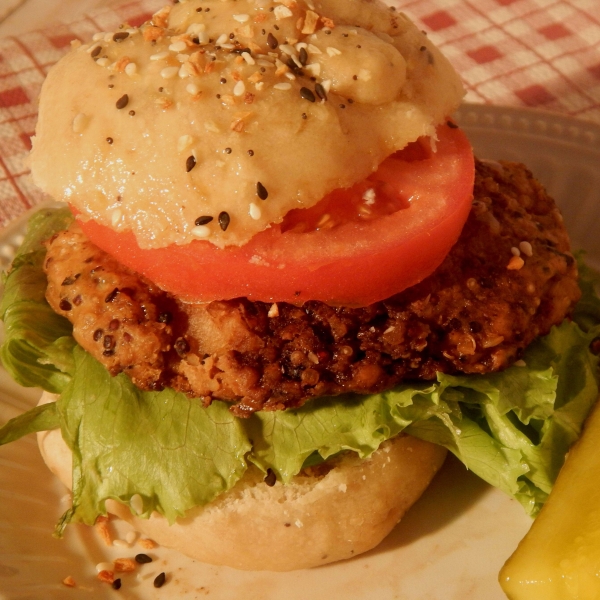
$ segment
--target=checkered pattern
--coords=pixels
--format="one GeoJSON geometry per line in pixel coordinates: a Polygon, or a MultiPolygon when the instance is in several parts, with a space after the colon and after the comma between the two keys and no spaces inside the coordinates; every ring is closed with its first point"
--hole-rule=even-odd
{"type": "MultiPolygon", "coordinates": [[[[600,0],[388,0],[414,20],[446,54],[462,77],[466,87],[467,101],[503,105],[538,107],[580,117],[600,123],[600,0]]],[[[48,31],[34,32],[15,38],[0,39],[0,228],[43,199],[42,195],[33,185],[27,171],[27,158],[36,118],[36,102],[42,82],[48,70],[68,49],[71,38],[87,40],[98,31],[113,31],[123,22],[140,25],[167,0],[137,0],[125,2],[115,9],[99,10],[77,21],[48,31]]]]}

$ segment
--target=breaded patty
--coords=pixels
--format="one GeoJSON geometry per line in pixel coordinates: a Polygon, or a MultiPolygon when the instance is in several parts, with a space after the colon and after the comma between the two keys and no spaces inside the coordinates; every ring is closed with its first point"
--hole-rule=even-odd
{"type": "Polygon", "coordinates": [[[76,224],[49,241],[45,266],[49,281],[47,299],[55,310],[73,322],[75,339],[114,374],[123,371],[143,390],[169,386],[209,403],[214,399],[230,400],[233,412],[243,416],[257,410],[294,408],[315,397],[349,392],[366,393],[386,390],[405,380],[432,380],[437,371],[448,373],[483,373],[500,370],[512,364],[535,337],[545,333],[568,316],[580,295],[577,280],[577,269],[560,213],[550,197],[522,164],[477,162],[473,206],[459,241],[435,272],[419,284],[384,301],[362,308],[333,307],[320,302],[307,302],[301,306],[256,302],[240,299],[199,304],[183,304],[124,267],[88,241],[76,224]]]}

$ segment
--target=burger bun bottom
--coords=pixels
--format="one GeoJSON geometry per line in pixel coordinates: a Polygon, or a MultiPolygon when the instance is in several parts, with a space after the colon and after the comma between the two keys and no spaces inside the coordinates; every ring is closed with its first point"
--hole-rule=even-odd
{"type": "MultiPolygon", "coordinates": [[[[333,461],[333,466],[310,468],[285,485],[278,482],[270,488],[264,481],[264,474],[253,465],[233,488],[205,507],[192,508],[186,516],[170,526],[165,518],[155,512],[148,520],[133,515],[129,506],[108,499],[106,509],[131,524],[133,528],[163,546],[175,549],[201,562],[247,570],[286,571],[313,567],[353,557],[378,545],[420,496],[444,461],[446,450],[440,447],[402,434],[384,444],[368,459],[361,459],[354,453],[348,453],[333,461]]],[[[37,434],[42,456],[49,468],[67,487],[71,488],[72,456],[58,429],[37,434]]],[[[54,401],[56,396],[44,393],[40,403],[54,401]]]]}

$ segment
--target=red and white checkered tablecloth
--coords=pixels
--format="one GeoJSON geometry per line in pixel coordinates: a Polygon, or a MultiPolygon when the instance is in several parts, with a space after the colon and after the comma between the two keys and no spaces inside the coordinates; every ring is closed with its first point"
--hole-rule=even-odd
{"type": "MultiPolygon", "coordinates": [[[[600,123],[600,0],[393,0],[399,10],[404,11],[425,30],[451,61],[463,78],[467,91],[466,101],[501,105],[537,107],[600,123]]],[[[123,3],[116,8],[99,10],[71,23],[45,31],[36,31],[14,38],[0,39],[0,228],[5,226],[28,209],[42,200],[42,195],[33,185],[27,172],[27,157],[36,119],[36,101],[47,70],[68,50],[70,39],[88,40],[96,31],[113,31],[123,22],[139,25],[164,4],[166,0],[136,0],[123,3]]]]}

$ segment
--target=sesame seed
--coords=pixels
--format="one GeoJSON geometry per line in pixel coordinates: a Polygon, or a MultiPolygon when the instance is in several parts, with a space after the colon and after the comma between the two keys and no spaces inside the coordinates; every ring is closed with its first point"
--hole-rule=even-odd
{"type": "Polygon", "coordinates": [[[291,85],[290,83],[278,83],[273,86],[274,89],[286,91],[286,90],[290,90],[292,86],[291,85]]]}
{"type": "Polygon", "coordinates": [[[130,34],[126,31],[121,32],[115,33],[112,39],[116,42],[121,42],[128,38],[130,34]]]}
{"type": "Polygon", "coordinates": [[[92,50],[91,55],[91,57],[94,58],[98,57],[102,50],[102,46],[97,46],[92,50]]]}
{"type": "Polygon", "coordinates": [[[327,100],[327,94],[325,89],[322,84],[318,83],[316,84],[315,85],[315,91],[317,96],[322,100],[327,100]]]}
{"type": "Polygon", "coordinates": [[[234,16],[233,14],[233,19],[240,23],[244,23],[248,21],[250,17],[249,16],[248,14],[235,14],[234,16]]]}
{"type": "Polygon", "coordinates": [[[130,116],[135,116],[135,114],[136,114],[134,110],[130,110],[129,113],[130,116]]]}
{"type": "Polygon", "coordinates": [[[108,66],[110,62],[107,57],[103,57],[99,59],[96,62],[99,66],[104,67],[108,66]]]}
{"type": "Polygon", "coordinates": [[[151,563],[153,559],[145,553],[141,553],[135,556],[135,561],[139,564],[147,564],[151,563]]]}
{"type": "Polygon", "coordinates": [[[95,568],[98,573],[102,571],[112,571],[113,567],[113,564],[108,562],[102,562],[97,564],[95,568]]]}
{"type": "Polygon", "coordinates": [[[214,217],[206,215],[208,216],[203,216],[199,217],[195,220],[195,224],[197,227],[205,225],[213,221],[214,217]]]}
{"type": "Polygon", "coordinates": [[[131,545],[124,540],[118,539],[116,539],[113,541],[113,545],[120,548],[127,548],[131,545]]]}
{"type": "Polygon", "coordinates": [[[220,79],[220,83],[222,84],[226,84],[227,83],[227,79],[223,77],[220,79]]]}
{"type": "Polygon", "coordinates": [[[187,158],[186,163],[186,172],[190,172],[196,165],[196,161],[195,157],[192,155],[187,158]]]}
{"type": "Polygon", "coordinates": [[[256,61],[254,59],[249,52],[242,52],[241,55],[247,64],[254,65],[256,61]]]}
{"type": "Polygon", "coordinates": [[[199,238],[204,238],[209,237],[211,232],[209,228],[205,226],[195,226],[191,231],[192,235],[199,238]]]}
{"type": "Polygon", "coordinates": [[[307,62],[308,58],[308,54],[305,48],[301,48],[299,54],[299,60],[302,66],[305,66],[307,62]]]}
{"type": "Polygon", "coordinates": [[[224,152],[227,154],[231,154],[232,153],[232,149],[230,147],[226,147],[228,148],[225,148],[224,152]]]}
{"type": "Polygon", "coordinates": [[[278,46],[278,42],[274,35],[270,32],[267,37],[267,45],[272,49],[276,49],[278,46]]]}
{"type": "Polygon", "coordinates": [[[179,67],[174,66],[172,67],[167,67],[161,70],[160,74],[162,78],[166,79],[170,79],[174,77],[178,74],[179,70],[179,67]]]}
{"type": "Polygon", "coordinates": [[[191,83],[187,85],[186,90],[189,94],[193,95],[197,95],[200,91],[200,88],[195,84],[191,83]]]}
{"type": "Polygon", "coordinates": [[[254,203],[250,203],[249,208],[249,213],[250,217],[254,220],[258,220],[261,218],[262,214],[261,209],[254,203]]]}
{"type": "Polygon", "coordinates": [[[266,200],[268,197],[268,192],[264,185],[260,182],[257,182],[256,186],[256,190],[258,197],[262,200],[266,200]]]}
{"type": "Polygon", "coordinates": [[[519,247],[522,253],[526,255],[527,257],[531,257],[533,254],[533,248],[530,242],[526,241],[522,241],[521,243],[520,241],[519,247]]]}
{"type": "Polygon", "coordinates": [[[132,531],[129,531],[126,535],[126,540],[129,544],[133,544],[133,543],[136,539],[137,535],[136,532],[132,531]]]}
{"type": "Polygon", "coordinates": [[[186,43],[182,40],[179,40],[169,45],[169,50],[172,52],[183,52],[187,47],[186,43]]]}
{"type": "Polygon", "coordinates": [[[300,90],[300,95],[302,98],[314,103],[316,99],[314,94],[309,88],[303,87],[300,90]]]}
{"type": "Polygon", "coordinates": [[[254,156],[254,151],[251,149],[250,148],[247,152],[247,153],[250,157],[254,156]]]}
{"type": "Polygon", "coordinates": [[[134,494],[130,500],[130,505],[136,515],[142,514],[144,509],[143,501],[142,497],[138,494],[134,494]]]}
{"type": "Polygon", "coordinates": [[[121,588],[122,584],[122,582],[120,578],[116,578],[112,583],[112,587],[114,590],[118,590],[121,588]]]}
{"type": "Polygon", "coordinates": [[[218,219],[219,225],[222,230],[222,231],[226,231],[230,223],[230,217],[228,213],[224,211],[219,214],[218,219]]]}
{"type": "Polygon", "coordinates": [[[126,65],[125,69],[125,73],[130,76],[136,75],[137,71],[137,67],[136,63],[131,62],[126,65]]]}
{"type": "Polygon", "coordinates": [[[166,575],[163,571],[155,578],[153,584],[155,588],[160,588],[165,584],[166,580],[166,575]]]}
{"type": "Polygon", "coordinates": [[[150,56],[150,60],[155,61],[163,60],[169,56],[169,52],[168,51],[164,51],[159,53],[150,56]]]}
{"type": "Polygon", "coordinates": [[[117,100],[116,104],[116,108],[120,110],[121,109],[125,108],[128,104],[129,102],[129,98],[127,94],[125,94],[117,100]]]}
{"type": "Polygon", "coordinates": [[[306,120],[308,118],[306,113],[302,113],[301,118],[302,116],[302,119],[306,120]]]}
{"type": "Polygon", "coordinates": [[[242,96],[245,92],[245,85],[243,81],[238,81],[234,87],[233,92],[234,96],[242,96]]]}
{"type": "Polygon", "coordinates": [[[111,137],[107,137],[106,140],[109,145],[112,145],[114,143],[114,139],[111,137]]]}

